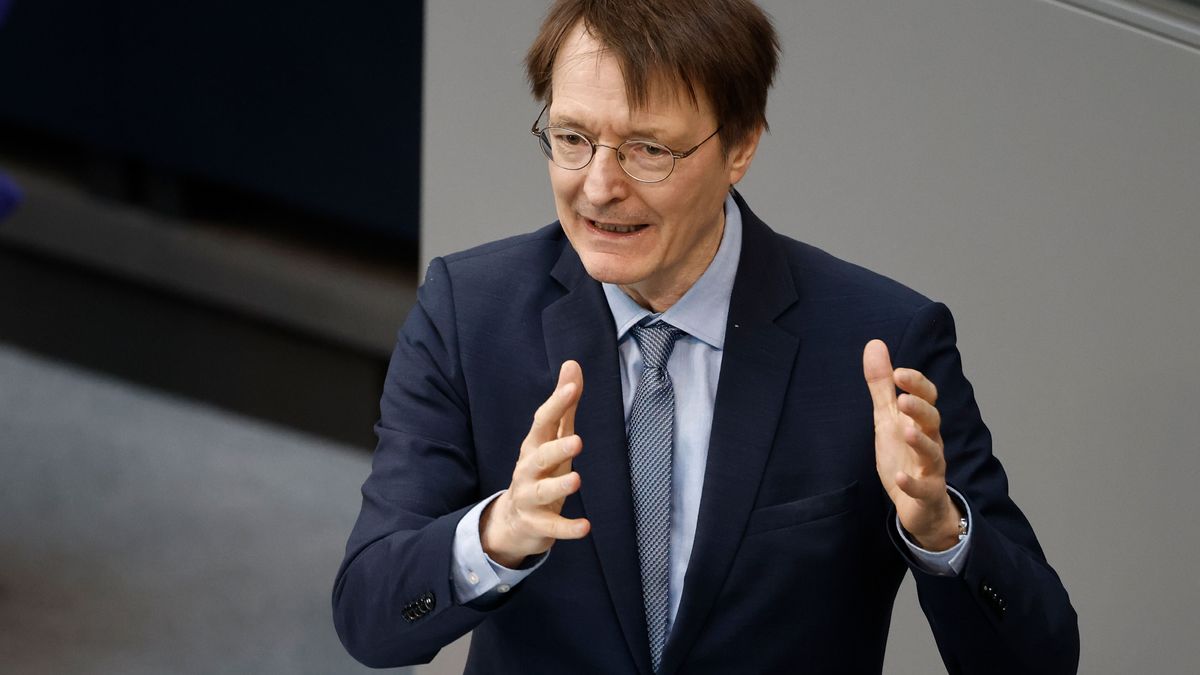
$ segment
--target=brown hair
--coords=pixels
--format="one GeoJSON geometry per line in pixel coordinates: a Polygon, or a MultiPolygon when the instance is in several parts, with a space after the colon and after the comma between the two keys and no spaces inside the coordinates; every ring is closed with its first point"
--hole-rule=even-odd
{"type": "Polygon", "coordinates": [[[580,23],[616,57],[625,82],[626,96],[634,108],[645,108],[651,86],[657,82],[676,82],[682,85],[693,104],[698,103],[698,90],[707,96],[722,127],[723,147],[747,138],[759,125],[765,128],[767,95],[776,71],[780,45],[769,16],[750,0],[558,0],[551,7],[524,61],[534,98],[550,103],[554,59],[574,27],[580,23]]]}

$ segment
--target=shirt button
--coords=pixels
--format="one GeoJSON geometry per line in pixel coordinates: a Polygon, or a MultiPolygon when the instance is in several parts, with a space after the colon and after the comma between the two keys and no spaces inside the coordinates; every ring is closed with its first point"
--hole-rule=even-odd
{"type": "Polygon", "coordinates": [[[470,584],[474,585],[479,582],[479,577],[475,572],[470,572],[467,577],[470,584]]]}
{"type": "Polygon", "coordinates": [[[511,590],[511,586],[507,584],[501,584],[495,589],[500,593],[506,593],[511,590]]]}

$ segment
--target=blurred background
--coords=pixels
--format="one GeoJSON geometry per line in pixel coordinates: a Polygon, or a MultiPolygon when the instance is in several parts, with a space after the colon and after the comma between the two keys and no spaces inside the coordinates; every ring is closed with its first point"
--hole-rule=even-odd
{"type": "MultiPolygon", "coordinates": [[[[520,63],[548,1],[367,3],[0,0],[0,214],[0,293],[0,673],[335,673],[364,671],[343,653],[331,626],[328,597],[369,466],[379,392],[396,330],[413,301],[420,270],[429,258],[547,223],[555,217],[544,164],[526,130],[540,108],[527,94],[520,63]]],[[[1084,673],[1191,673],[1199,661],[1200,536],[1191,505],[1200,469],[1194,410],[1200,391],[1200,0],[897,0],[822,4],[766,0],[786,50],[768,114],[772,127],[741,190],[759,216],[779,230],[894,277],[954,309],[967,371],[1021,504],[1080,611],[1084,673]]],[[[907,581],[896,607],[885,672],[916,675],[945,671],[907,581]]],[[[466,639],[412,673],[460,673],[466,639]]]]}
{"type": "Polygon", "coordinates": [[[0,0],[0,171],[7,176],[0,206],[21,200],[0,225],[0,550],[0,673],[327,673],[364,671],[341,648],[331,626],[328,596],[368,469],[380,389],[396,330],[414,299],[419,234],[423,3],[207,2],[0,0]]]}

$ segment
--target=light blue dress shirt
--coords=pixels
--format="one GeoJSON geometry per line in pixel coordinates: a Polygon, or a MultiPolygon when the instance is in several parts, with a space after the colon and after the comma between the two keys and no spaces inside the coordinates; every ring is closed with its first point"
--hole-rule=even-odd
{"type": "MultiPolygon", "coordinates": [[[[674,426],[668,632],[675,619],[695,536],[731,294],[741,250],[742,217],[731,195],[725,201],[725,226],[719,250],[705,272],[677,303],[661,314],[655,314],[637,304],[614,284],[602,284],[615,324],[619,352],[624,413],[627,421],[643,364],[636,342],[628,332],[634,325],[664,321],[688,333],[677,341],[667,365],[675,390],[676,422],[674,426]]],[[[470,510],[458,523],[453,547],[452,574],[457,602],[464,603],[486,595],[506,593],[545,561],[544,555],[522,570],[508,569],[491,560],[482,550],[479,533],[479,518],[484,508],[501,493],[496,493],[470,510]]],[[[953,576],[961,572],[969,546],[969,536],[945,552],[928,552],[914,545],[896,520],[895,525],[910,548],[918,566],[930,574],[953,576]]],[[[962,496],[951,488],[952,492],[966,508],[969,523],[970,510],[962,496]]]]}

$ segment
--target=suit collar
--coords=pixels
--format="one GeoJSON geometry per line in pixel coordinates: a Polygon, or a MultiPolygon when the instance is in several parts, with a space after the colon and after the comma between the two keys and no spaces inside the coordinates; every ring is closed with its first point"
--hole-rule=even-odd
{"type": "Polygon", "coordinates": [[[594,548],[631,657],[642,675],[651,675],[647,634],[641,588],[624,421],[618,349],[612,316],[600,284],[588,276],[577,254],[564,238],[563,251],[551,274],[568,292],[543,310],[542,319],[551,378],[565,359],[578,360],[584,375],[584,386],[575,421],[576,432],[584,441],[584,449],[572,466],[583,478],[579,496],[591,525],[590,541],[594,548]]]}
{"type": "Polygon", "coordinates": [[[665,649],[662,673],[671,673],[680,668],[705,622],[712,614],[739,547],[775,437],[799,345],[798,338],[779,327],[774,320],[798,300],[795,284],[779,237],[751,212],[743,199],[734,193],[743,217],[743,245],[731,300],[696,534],[678,615],[665,649]]]}

